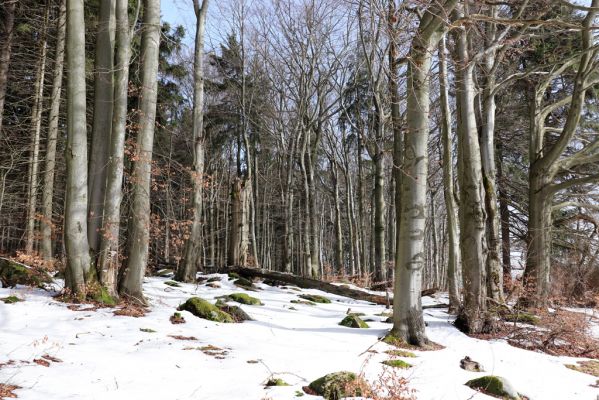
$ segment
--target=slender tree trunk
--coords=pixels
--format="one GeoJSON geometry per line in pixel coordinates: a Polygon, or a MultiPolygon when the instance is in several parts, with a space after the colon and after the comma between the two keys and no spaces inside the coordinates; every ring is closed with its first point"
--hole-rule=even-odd
{"type": "Polygon", "coordinates": [[[185,246],[183,259],[177,271],[176,279],[185,282],[195,282],[197,271],[201,261],[202,236],[203,196],[205,152],[205,139],[203,128],[204,88],[203,53],[205,25],[208,4],[208,0],[203,0],[200,8],[199,0],[194,0],[194,7],[196,15],[196,33],[194,59],[194,94],[193,117],[194,159],[193,194],[193,206],[194,212],[190,234],[185,246]]]}
{"type": "Polygon", "coordinates": [[[343,275],[347,272],[344,265],[343,248],[343,236],[341,216],[341,204],[339,190],[339,173],[337,164],[331,159],[331,164],[334,192],[335,238],[335,258],[336,268],[339,272],[339,274],[343,275]]]}
{"type": "Polygon", "coordinates": [[[45,76],[47,53],[47,30],[50,6],[47,3],[46,7],[42,30],[42,37],[40,45],[40,53],[34,87],[34,100],[32,108],[31,127],[32,136],[29,163],[29,182],[28,205],[28,214],[25,252],[28,254],[33,254],[36,239],[35,231],[37,216],[37,206],[39,179],[38,176],[41,133],[41,126],[45,80],[45,76]]]}
{"type": "Polygon", "coordinates": [[[129,65],[131,55],[130,46],[131,41],[128,14],[128,0],[116,0],[116,23],[117,27],[116,38],[116,60],[114,100],[114,111],[112,125],[106,189],[104,204],[103,232],[98,265],[100,280],[111,296],[117,297],[117,278],[120,261],[119,240],[119,231],[121,215],[120,209],[122,200],[122,188],[124,165],[124,149],[126,132],[129,65]]]}
{"type": "MultiPolygon", "coordinates": [[[[384,186],[384,153],[379,149],[377,144],[377,152],[374,158],[375,173],[375,177],[373,198],[374,202],[374,224],[373,228],[374,238],[374,258],[375,280],[378,282],[385,282],[387,279],[387,273],[385,243],[385,209],[384,186]]],[[[378,122],[382,125],[382,120],[378,122]]]]}
{"type": "Polygon", "coordinates": [[[58,127],[61,95],[64,65],[66,26],[66,0],[61,0],[57,28],[57,32],[51,101],[48,126],[48,135],[46,153],[46,160],[42,198],[41,242],[41,252],[44,259],[50,261],[53,257],[53,207],[54,179],[56,164],[56,151],[58,136],[58,127]]]}
{"type": "Polygon", "coordinates": [[[460,189],[460,244],[465,296],[463,307],[456,323],[463,331],[471,333],[482,333],[487,327],[488,317],[487,312],[486,251],[485,230],[486,226],[485,201],[485,196],[483,184],[482,165],[475,114],[475,91],[473,73],[474,66],[469,60],[467,32],[464,28],[456,33],[456,62],[457,98],[460,116],[458,120],[458,173],[460,189]]]}
{"type": "Polygon", "coordinates": [[[499,161],[497,171],[500,216],[501,226],[501,240],[502,244],[501,248],[502,254],[502,261],[504,282],[511,282],[511,253],[510,230],[510,212],[507,192],[505,186],[505,178],[503,174],[503,163],[504,163],[501,144],[498,147],[498,159],[499,161]]]}
{"type": "MultiPolygon", "coordinates": [[[[487,276],[487,286],[488,296],[495,301],[500,303],[504,302],[503,289],[503,274],[500,260],[499,221],[498,203],[496,183],[495,138],[495,117],[496,105],[494,91],[496,85],[494,73],[492,70],[495,62],[495,51],[489,51],[485,58],[486,80],[483,92],[483,111],[480,143],[483,173],[483,181],[485,193],[486,223],[486,236],[488,251],[486,260],[487,276]]],[[[492,22],[487,24],[487,33],[485,39],[488,48],[496,38],[496,26],[492,22]]],[[[491,17],[496,18],[496,8],[494,5],[491,9],[491,17]]]]}
{"type": "Polygon", "coordinates": [[[0,27],[0,137],[2,139],[3,115],[8,77],[8,71],[10,63],[12,42],[14,27],[16,6],[18,2],[17,0],[8,0],[4,2],[4,18],[0,27]]]}
{"type": "Polygon", "coordinates": [[[67,171],[65,201],[65,242],[67,261],[66,286],[75,294],[81,297],[85,296],[87,282],[93,278],[87,233],[87,146],[86,113],[85,66],[85,43],[84,0],[67,0],[67,57],[68,69],[67,92],[67,134],[66,167],[67,171]]]}
{"type": "Polygon", "coordinates": [[[97,34],[94,79],[94,109],[90,153],[89,157],[88,208],[89,218],[87,235],[94,260],[100,248],[102,234],[101,230],[102,224],[108,162],[110,150],[112,122],[114,101],[113,95],[114,91],[113,79],[114,71],[115,12],[115,0],[100,0],[99,20],[97,34]]]}
{"type": "Polygon", "coordinates": [[[447,240],[448,249],[447,264],[449,302],[449,313],[457,313],[461,304],[459,292],[459,243],[454,192],[454,179],[452,155],[452,126],[448,95],[447,70],[445,36],[442,37],[439,49],[439,70],[441,111],[442,113],[441,128],[443,152],[442,160],[443,164],[443,185],[445,205],[447,220],[447,231],[448,235],[447,240]]]}
{"type": "Polygon", "coordinates": [[[151,169],[157,98],[157,77],[159,54],[160,32],[160,0],[144,0],[144,29],[142,39],[142,83],[140,113],[140,128],[138,133],[135,153],[136,159],[134,164],[132,178],[134,183],[133,188],[131,211],[129,223],[129,255],[127,267],[120,288],[120,293],[138,302],[145,304],[145,300],[142,292],[142,283],[148,261],[149,234],[150,220],[150,191],[151,169]]]}

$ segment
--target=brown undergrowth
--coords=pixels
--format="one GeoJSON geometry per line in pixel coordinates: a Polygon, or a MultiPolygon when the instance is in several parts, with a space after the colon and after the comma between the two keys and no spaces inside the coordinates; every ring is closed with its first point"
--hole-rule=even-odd
{"type": "Polygon", "coordinates": [[[582,357],[586,358],[599,359],[599,340],[591,335],[590,328],[590,316],[582,313],[559,309],[554,312],[535,310],[536,325],[525,324],[514,322],[499,322],[496,332],[471,336],[483,339],[505,339],[510,345],[528,350],[539,351],[556,356],[582,357]]]}

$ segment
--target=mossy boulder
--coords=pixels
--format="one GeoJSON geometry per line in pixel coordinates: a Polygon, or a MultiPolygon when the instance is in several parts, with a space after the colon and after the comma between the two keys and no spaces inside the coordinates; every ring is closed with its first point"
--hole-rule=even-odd
{"type": "Polygon", "coordinates": [[[392,356],[399,357],[414,358],[418,356],[414,353],[406,350],[399,349],[395,349],[397,350],[388,350],[384,352],[392,356]]]}
{"type": "Polygon", "coordinates": [[[253,282],[245,278],[242,277],[237,279],[232,283],[237,286],[247,290],[255,290],[255,285],[254,287],[253,282]]]}
{"type": "Polygon", "coordinates": [[[263,305],[263,304],[260,300],[260,299],[247,295],[249,294],[241,293],[232,293],[225,297],[228,299],[242,304],[251,305],[263,305]]]}
{"type": "Polygon", "coordinates": [[[509,382],[505,378],[490,375],[468,381],[465,385],[475,390],[479,390],[486,394],[502,399],[511,400],[521,400],[521,398],[517,392],[509,382]]]}
{"type": "Polygon", "coordinates": [[[157,271],[156,272],[156,276],[161,277],[169,277],[175,274],[173,269],[161,269],[157,271]]]}
{"type": "Polygon", "coordinates": [[[24,300],[14,295],[10,295],[10,296],[0,299],[0,301],[4,302],[6,304],[13,304],[15,303],[24,301],[24,300]]]}
{"type": "Polygon", "coordinates": [[[412,365],[402,360],[398,359],[393,359],[389,360],[386,360],[381,363],[383,364],[394,368],[407,369],[412,367],[412,365]]]}
{"type": "Polygon", "coordinates": [[[339,323],[339,325],[351,328],[369,328],[369,325],[365,322],[358,316],[349,314],[339,323]]]}
{"type": "Polygon", "coordinates": [[[97,287],[93,287],[90,291],[89,294],[92,300],[98,303],[108,306],[114,306],[118,304],[118,300],[115,297],[111,296],[106,288],[98,285],[97,287]]]}
{"type": "Polygon", "coordinates": [[[265,386],[269,387],[276,386],[291,386],[283,380],[284,379],[276,378],[271,378],[266,382],[265,386]]]}
{"type": "Polygon", "coordinates": [[[229,305],[219,300],[215,305],[219,309],[227,314],[231,316],[234,322],[238,323],[246,321],[251,321],[253,320],[241,307],[229,305]]]}
{"type": "Polygon", "coordinates": [[[302,294],[303,295],[299,295],[299,297],[305,300],[311,301],[315,303],[321,303],[326,304],[331,303],[330,299],[320,295],[302,294]]]}
{"type": "Polygon", "coordinates": [[[169,280],[170,281],[165,281],[164,284],[172,287],[181,287],[180,283],[179,283],[175,281],[169,280]]]}
{"type": "Polygon", "coordinates": [[[235,320],[228,314],[209,302],[198,297],[192,297],[178,307],[178,311],[187,311],[198,317],[212,321],[226,323],[231,323],[235,320]]]}
{"type": "Polygon", "coordinates": [[[232,273],[228,273],[228,276],[229,280],[233,280],[241,278],[240,275],[234,272],[230,272],[232,273]]]}
{"type": "Polygon", "coordinates": [[[207,283],[218,282],[222,281],[221,280],[221,277],[215,276],[216,277],[211,277],[206,280],[207,283]]]}
{"type": "Polygon", "coordinates": [[[17,284],[38,287],[42,287],[47,283],[52,283],[52,278],[46,272],[35,268],[29,267],[23,264],[4,258],[0,258],[0,281],[3,287],[15,287],[17,284]]]}
{"type": "Polygon", "coordinates": [[[360,396],[362,395],[360,388],[364,382],[354,373],[346,371],[341,371],[339,372],[331,373],[317,379],[309,384],[309,388],[319,395],[324,397],[327,400],[339,400],[345,397],[360,396]]]}

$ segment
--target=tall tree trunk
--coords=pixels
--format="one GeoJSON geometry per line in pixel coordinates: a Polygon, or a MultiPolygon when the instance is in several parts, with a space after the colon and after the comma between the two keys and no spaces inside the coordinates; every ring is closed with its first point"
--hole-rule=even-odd
{"type": "Polygon", "coordinates": [[[144,0],[144,29],[142,39],[142,81],[140,115],[140,128],[138,133],[135,153],[136,159],[134,164],[132,178],[134,182],[129,227],[129,256],[127,266],[120,288],[121,294],[145,305],[142,289],[142,283],[148,261],[149,234],[150,220],[150,195],[151,165],[155,124],[157,97],[157,77],[159,54],[160,32],[160,0],[144,0]]]}
{"type": "MultiPolygon", "coordinates": [[[[493,70],[495,62],[495,51],[488,51],[485,57],[485,83],[483,91],[483,111],[480,143],[483,173],[483,180],[485,195],[486,223],[486,236],[488,251],[486,259],[488,296],[495,301],[500,303],[504,301],[503,290],[503,274],[500,260],[499,219],[496,179],[495,143],[494,139],[495,131],[495,119],[496,105],[494,92],[496,85],[495,74],[493,70]]],[[[487,32],[485,40],[488,49],[496,39],[496,24],[490,21],[486,26],[487,32]]],[[[496,6],[491,6],[491,18],[496,18],[496,6]]]]}
{"type": "MultiPolygon", "coordinates": [[[[385,209],[384,186],[384,154],[377,143],[377,152],[374,158],[374,191],[373,195],[374,205],[374,224],[373,228],[374,240],[374,259],[375,279],[379,282],[385,282],[387,279],[387,270],[385,244],[385,209]]],[[[378,122],[382,125],[382,120],[378,122]]]]}
{"type": "Polygon", "coordinates": [[[243,183],[240,178],[236,178],[231,187],[231,225],[229,233],[228,252],[228,260],[227,262],[228,266],[239,266],[241,263],[241,253],[240,255],[241,248],[243,224],[242,210],[243,204],[242,195],[243,187],[243,183]]]}
{"type": "Polygon", "coordinates": [[[343,236],[341,216],[341,204],[339,190],[339,174],[338,167],[335,161],[331,159],[331,169],[333,182],[335,218],[335,269],[339,274],[343,275],[347,272],[344,265],[343,248],[343,236]]]}
{"type": "Polygon", "coordinates": [[[17,0],[6,0],[3,5],[4,11],[4,17],[1,22],[0,31],[0,138],[2,138],[3,115],[6,93],[9,64],[10,66],[11,50],[14,27],[16,6],[18,2],[17,0]]]}
{"type": "Polygon", "coordinates": [[[54,179],[56,164],[56,151],[58,136],[58,127],[61,95],[64,65],[66,26],[66,0],[61,0],[60,5],[59,16],[57,24],[57,32],[51,101],[48,126],[48,135],[46,153],[46,160],[42,198],[41,242],[41,252],[44,259],[50,261],[53,257],[53,207],[54,179]]]}
{"type": "Polygon", "coordinates": [[[396,12],[395,0],[389,0],[389,13],[388,18],[390,36],[389,51],[389,86],[391,106],[391,121],[393,132],[393,160],[392,177],[394,184],[394,192],[393,199],[395,211],[395,227],[393,239],[395,242],[395,250],[393,256],[394,269],[397,271],[396,266],[400,264],[399,253],[399,245],[401,220],[401,203],[402,181],[403,175],[402,171],[403,157],[403,136],[401,124],[400,98],[399,91],[399,33],[396,25],[398,20],[396,12]]]}
{"type": "Polygon", "coordinates": [[[67,134],[66,167],[67,171],[65,201],[65,242],[67,261],[66,286],[75,294],[81,297],[85,296],[87,282],[93,278],[87,233],[87,142],[86,117],[85,62],[84,0],[67,0],[67,57],[68,69],[67,92],[67,134]]]}
{"type": "Polygon", "coordinates": [[[46,62],[47,56],[47,30],[50,6],[48,2],[46,8],[43,23],[38,64],[37,69],[34,87],[34,99],[32,108],[31,127],[32,136],[29,160],[29,182],[28,205],[28,214],[25,252],[28,254],[33,254],[36,239],[35,231],[37,216],[37,204],[39,177],[38,179],[41,130],[41,123],[42,117],[46,62]]]}
{"type": "Polygon", "coordinates": [[[193,212],[194,212],[190,234],[185,246],[183,259],[176,273],[176,279],[185,282],[195,282],[197,271],[201,261],[203,200],[205,150],[205,138],[203,130],[204,86],[203,56],[205,24],[208,5],[208,0],[203,0],[201,7],[198,0],[194,0],[194,8],[196,16],[196,32],[194,58],[194,93],[193,116],[194,160],[193,192],[193,212]]]}
{"type": "Polygon", "coordinates": [[[426,197],[428,169],[428,144],[430,109],[429,97],[430,81],[429,77],[432,53],[441,37],[444,24],[443,16],[448,15],[456,5],[457,0],[448,0],[441,3],[433,2],[424,13],[410,49],[408,69],[407,96],[407,128],[404,139],[403,178],[401,184],[401,215],[398,219],[401,223],[397,249],[398,253],[395,280],[392,334],[412,344],[421,346],[428,342],[425,331],[420,294],[422,283],[422,271],[425,261],[425,225],[427,216],[426,197]]]}
{"type": "Polygon", "coordinates": [[[446,55],[445,36],[442,37],[439,49],[439,66],[440,98],[442,118],[441,123],[441,128],[443,152],[442,160],[443,166],[443,185],[445,205],[447,220],[447,243],[448,247],[447,266],[449,301],[449,313],[457,313],[461,305],[459,290],[459,243],[454,192],[454,179],[452,153],[452,126],[448,95],[447,68],[446,55]]]}
{"type": "Polygon", "coordinates": [[[96,52],[94,78],[94,109],[90,153],[89,157],[88,208],[89,218],[87,235],[94,260],[100,248],[102,234],[101,230],[102,224],[104,203],[110,146],[114,100],[113,96],[115,22],[115,0],[100,0],[99,20],[96,43],[96,52]]]}
{"type": "Polygon", "coordinates": [[[502,261],[504,282],[511,282],[511,253],[510,230],[510,214],[508,196],[505,186],[505,178],[503,174],[504,162],[501,144],[498,147],[498,159],[499,161],[497,171],[500,216],[501,226],[501,240],[502,244],[501,248],[502,254],[502,261]]]}
{"type": "Polygon", "coordinates": [[[131,40],[128,13],[128,0],[116,0],[116,46],[116,62],[114,96],[114,111],[112,125],[110,145],[110,156],[108,160],[108,170],[104,205],[103,232],[98,264],[100,280],[110,295],[114,297],[118,296],[117,287],[117,279],[120,260],[119,241],[119,231],[121,215],[120,208],[123,195],[122,188],[124,165],[124,148],[126,132],[129,66],[131,54],[130,46],[131,40]]]}
{"type": "Polygon", "coordinates": [[[473,73],[474,63],[470,63],[468,44],[467,31],[463,28],[456,32],[456,79],[458,83],[456,94],[459,105],[458,134],[458,175],[460,190],[460,243],[464,288],[465,294],[463,307],[456,323],[462,330],[471,333],[482,333],[487,327],[488,317],[487,313],[486,250],[485,231],[486,225],[485,202],[485,194],[483,184],[482,165],[475,114],[475,91],[473,73]]]}

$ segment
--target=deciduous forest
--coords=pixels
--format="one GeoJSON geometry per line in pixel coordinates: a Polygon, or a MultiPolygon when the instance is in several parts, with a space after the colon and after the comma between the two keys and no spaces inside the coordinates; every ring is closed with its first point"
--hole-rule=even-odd
{"type": "Polygon", "coordinates": [[[599,379],[599,0],[179,0],[0,0],[0,297],[0,398],[292,399],[303,396],[333,400],[350,397],[379,400],[436,399],[595,399],[599,379]],[[165,7],[183,7],[194,29],[164,18],[165,7]],[[60,382],[80,381],[68,389],[60,382]]]}

